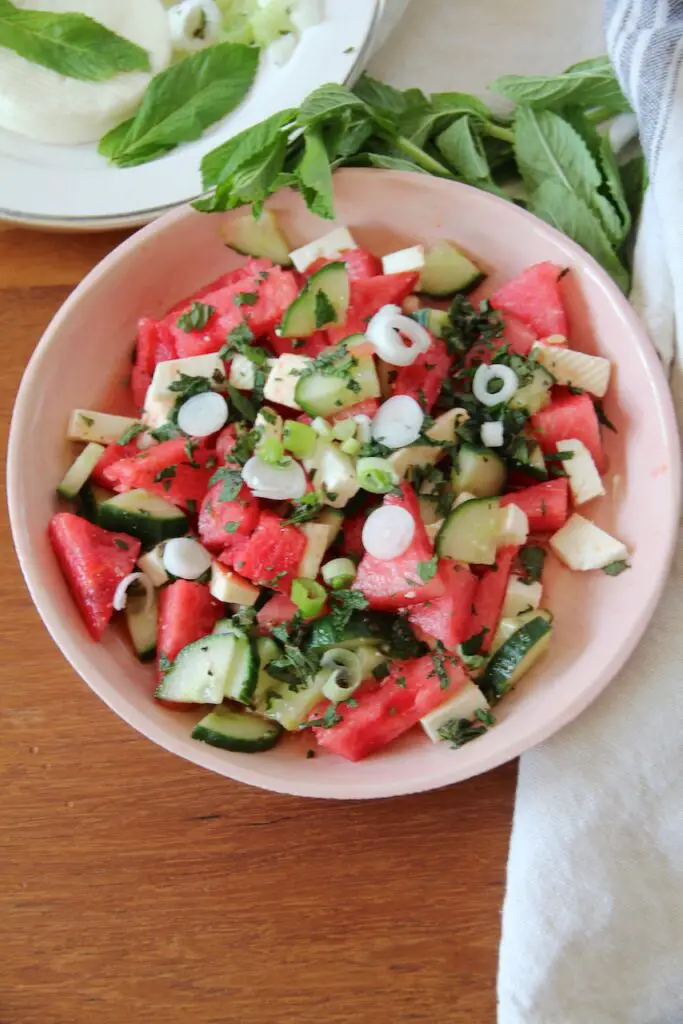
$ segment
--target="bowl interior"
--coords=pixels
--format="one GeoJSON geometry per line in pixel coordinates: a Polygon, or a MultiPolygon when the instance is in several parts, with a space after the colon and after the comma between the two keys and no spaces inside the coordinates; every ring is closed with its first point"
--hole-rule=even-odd
{"type": "MultiPolygon", "coordinates": [[[[379,255],[408,244],[453,238],[490,272],[483,294],[533,262],[549,259],[572,269],[562,282],[575,347],[611,358],[616,369],[605,409],[618,432],[604,431],[608,458],[607,496],[581,511],[628,543],[632,569],[615,579],[601,573],[571,574],[550,560],[545,602],[555,614],[556,629],[551,652],[498,707],[498,725],[483,737],[456,752],[444,745],[432,746],[419,730],[358,765],[321,753],[311,761],[303,756],[311,741],[302,735],[258,757],[218,751],[189,739],[196,715],[168,712],[153,701],[154,671],[138,663],[122,636],[112,629],[100,645],[88,638],[46,540],[46,524],[55,508],[54,489],[70,459],[69,445],[63,440],[68,414],[73,407],[101,407],[120,388],[128,375],[136,322],[141,315],[160,315],[185,295],[242,261],[219,240],[220,218],[183,209],[163,218],[124,243],[88,276],[57,315],[35,353],[20,389],[11,431],[9,465],[9,505],[16,546],[32,596],[50,632],[70,662],[102,699],[139,731],[181,756],[225,775],[274,790],[308,796],[358,798],[398,795],[453,783],[511,759],[567,723],[595,697],[623,664],[647,625],[667,573],[678,514],[680,456],[670,396],[654,350],[627,303],[600,268],[570,241],[513,205],[461,185],[416,174],[370,170],[345,170],[334,177],[338,223],[347,224],[358,241],[379,255]]],[[[328,231],[330,225],[309,213],[297,195],[284,191],[269,201],[293,247],[328,231]]]]}

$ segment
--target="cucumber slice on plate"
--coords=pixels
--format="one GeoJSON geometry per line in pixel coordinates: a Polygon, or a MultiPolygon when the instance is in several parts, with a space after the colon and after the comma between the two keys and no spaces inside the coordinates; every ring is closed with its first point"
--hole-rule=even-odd
{"type": "Polygon", "coordinates": [[[357,363],[346,370],[339,369],[338,375],[324,370],[307,372],[300,377],[295,388],[295,401],[300,408],[313,417],[320,416],[326,418],[367,399],[380,397],[380,385],[373,358],[368,356],[356,357],[357,363]]]}
{"type": "Polygon", "coordinates": [[[290,305],[283,315],[280,331],[282,337],[304,338],[310,336],[317,330],[344,322],[349,304],[350,293],[348,272],[345,264],[340,261],[328,264],[310,276],[299,295],[290,305]]]}
{"type": "Polygon", "coordinates": [[[258,675],[258,655],[246,635],[232,632],[209,635],[188,645],[181,651],[156,691],[156,696],[162,699],[182,703],[201,703],[220,704],[226,696],[247,704],[251,699],[258,675]]]}
{"type": "Polygon", "coordinates": [[[116,496],[105,501],[98,508],[98,523],[106,529],[124,532],[139,538],[144,544],[152,546],[168,538],[182,536],[187,532],[188,524],[186,515],[178,508],[162,498],[142,489],[137,489],[116,496]]]}
{"type": "Polygon", "coordinates": [[[91,522],[99,525],[99,509],[102,504],[115,496],[113,492],[87,481],[80,490],[77,496],[77,507],[78,513],[91,522]]]}
{"type": "Polygon", "coordinates": [[[231,636],[235,641],[230,668],[225,679],[224,697],[245,704],[250,704],[257,684],[259,673],[259,654],[256,642],[252,640],[227,617],[218,621],[214,627],[212,635],[231,636]]]}
{"type": "Polygon", "coordinates": [[[500,508],[498,498],[475,498],[466,501],[454,508],[445,520],[436,538],[435,547],[439,556],[469,563],[488,565],[494,565],[496,558],[497,541],[501,526],[500,508]]]}
{"type": "Polygon", "coordinates": [[[459,292],[466,292],[475,288],[485,277],[484,273],[452,244],[442,240],[426,250],[424,258],[425,262],[421,272],[417,290],[421,293],[440,298],[450,297],[459,292]]]}
{"type": "Polygon", "coordinates": [[[410,314],[410,317],[427,329],[434,336],[442,339],[446,337],[448,332],[452,326],[449,314],[446,310],[425,307],[410,314]]]}
{"type": "Polygon", "coordinates": [[[491,647],[491,653],[495,654],[500,647],[509,640],[514,633],[533,619],[540,617],[552,624],[553,618],[552,613],[544,609],[533,609],[526,612],[523,612],[516,616],[504,617],[500,619],[491,647]]]}
{"type": "Polygon", "coordinates": [[[192,738],[216,747],[234,752],[253,753],[265,751],[273,747],[281,736],[282,728],[278,723],[264,719],[244,709],[221,706],[208,714],[197,723],[192,732],[192,738]]]}
{"type": "Polygon", "coordinates": [[[60,497],[67,499],[74,499],[86,483],[100,458],[106,449],[96,442],[90,442],[83,450],[72,464],[57,488],[57,492],[60,497]]]}
{"type": "Polygon", "coordinates": [[[543,408],[550,400],[550,391],[555,382],[555,378],[543,367],[539,365],[534,368],[531,379],[517,390],[508,403],[511,408],[525,410],[531,415],[543,408]]]}
{"type": "Polygon", "coordinates": [[[489,497],[501,494],[505,483],[507,472],[505,462],[493,449],[476,447],[463,442],[455,455],[451,481],[456,494],[467,492],[477,497],[489,497]]]}
{"type": "Polygon", "coordinates": [[[156,592],[153,596],[153,600],[149,601],[146,594],[134,594],[129,591],[125,608],[125,618],[133,646],[139,659],[144,662],[153,659],[156,652],[158,620],[158,609],[156,592]]]}
{"type": "Polygon", "coordinates": [[[490,700],[498,698],[511,689],[518,680],[533,666],[549,646],[552,633],[552,623],[542,614],[537,614],[518,629],[505,641],[491,658],[480,681],[481,689],[490,700]]]}
{"type": "Polygon", "coordinates": [[[251,214],[229,218],[221,226],[220,232],[224,243],[240,254],[256,258],[267,258],[283,266],[291,266],[289,247],[279,228],[275,214],[271,211],[265,209],[257,219],[251,214]]]}

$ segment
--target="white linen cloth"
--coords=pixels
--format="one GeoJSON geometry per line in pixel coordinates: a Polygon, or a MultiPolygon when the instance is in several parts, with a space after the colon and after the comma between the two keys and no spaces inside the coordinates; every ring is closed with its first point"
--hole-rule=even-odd
{"type": "MultiPolygon", "coordinates": [[[[680,540],[672,578],[643,643],[602,697],[573,724],[521,760],[509,861],[498,980],[499,1024],[683,1024],[683,545],[680,540]]],[[[637,249],[633,299],[671,375],[680,414],[683,404],[683,88],[683,3],[679,0],[607,0],[606,37],[623,85],[639,117],[650,162],[652,186],[645,205],[637,249]]],[[[398,27],[370,64],[370,72],[398,86],[482,92],[489,80],[503,73],[556,72],[575,60],[604,52],[605,42],[599,28],[600,6],[590,0],[539,5],[530,0],[488,0],[467,7],[448,0],[415,0],[398,27]]]]}

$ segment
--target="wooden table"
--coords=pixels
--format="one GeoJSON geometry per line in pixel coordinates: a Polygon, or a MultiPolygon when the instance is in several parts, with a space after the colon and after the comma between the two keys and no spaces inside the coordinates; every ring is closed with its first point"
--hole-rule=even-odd
{"type": "MultiPolygon", "coordinates": [[[[41,624],[24,587],[6,526],[3,522],[0,594],[3,639],[0,765],[2,784],[0,880],[0,1024],[409,1024],[491,1024],[495,1018],[495,979],[500,912],[515,779],[512,765],[456,787],[419,796],[368,803],[309,801],[269,794],[214,776],[175,758],[132,731],[92,695],[64,661],[41,624]]],[[[15,391],[34,345],[71,288],[124,236],[118,233],[77,236],[34,233],[0,228],[0,405],[5,443],[15,391]]]]}

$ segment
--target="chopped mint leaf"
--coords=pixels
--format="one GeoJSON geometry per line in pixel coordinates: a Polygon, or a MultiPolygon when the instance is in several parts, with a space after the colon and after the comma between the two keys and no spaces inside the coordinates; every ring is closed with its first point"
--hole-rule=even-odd
{"type": "Polygon", "coordinates": [[[236,294],[233,299],[234,304],[239,307],[246,305],[247,306],[254,306],[258,301],[258,292],[242,292],[236,294]]]}
{"type": "Polygon", "coordinates": [[[133,440],[140,434],[144,432],[146,428],[144,424],[140,423],[134,423],[123,433],[116,443],[121,446],[123,446],[129,443],[133,440]]]}
{"type": "Polygon", "coordinates": [[[631,567],[626,560],[617,560],[603,567],[603,572],[610,576],[617,576],[631,568],[631,567]]]}
{"type": "Polygon", "coordinates": [[[219,468],[212,476],[209,481],[209,486],[213,486],[217,483],[222,481],[223,485],[219,498],[220,501],[232,501],[236,499],[242,486],[242,478],[241,471],[224,466],[219,468]]]}
{"type": "Polygon", "coordinates": [[[417,562],[417,572],[423,583],[427,583],[434,578],[438,570],[438,556],[435,554],[429,561],[417,562]]]}
{"type": "Polygon", "coordinates": [[[535,545],[527,545],[522,547],[519,553],[519,558],[526,574],[522,577],[525,583],[532,583],[540,581],[544,567],[546,552],[542,547],[535,545]]]}
{"type": "Polygon", "coordinates": [[[210,305],[202,303],[198,301],[194,301],[188,310],[177,318],[177,326],[182,330],[188,333],[195,330],[203,330],[207,325],[209,321],[216,312],[216,308],[210,305]]]}
{"type": "Polygon", "coordinates": [[[125,541],[119,538],[114,538],[114,544],[122,550],[129,550],[129,544],[125,541]]]}

